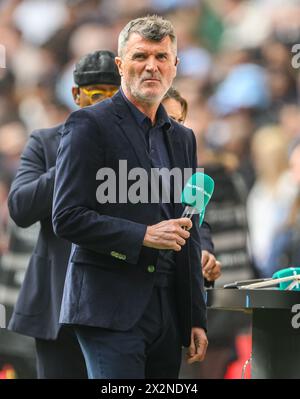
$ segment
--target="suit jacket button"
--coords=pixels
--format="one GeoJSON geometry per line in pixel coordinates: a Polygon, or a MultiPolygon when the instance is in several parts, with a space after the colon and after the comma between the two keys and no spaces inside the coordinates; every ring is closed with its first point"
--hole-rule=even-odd
{"type": "Polygon", "coordinates": [[[153,273],[155,270],[155,266],[153,265],[149,265],[147,268],[147,269],[149,273],[153,273]]]}

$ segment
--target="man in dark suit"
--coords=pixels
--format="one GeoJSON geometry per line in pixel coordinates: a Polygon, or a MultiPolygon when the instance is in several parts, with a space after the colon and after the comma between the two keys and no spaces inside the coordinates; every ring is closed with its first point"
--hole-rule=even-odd
{"type": "MultiPolygon", "coordinates": [[[[124,183],[118,160],[124,161],[130,172],[139,167],[150,177],[152,168],[179,168],[182,173],[185,168],[196,169],[196,141],[192,131],[169,119],[160,102],[175,78],[177,62],[176,37],[171,23],[157,16],[137,19],[128,23],[119,36],[119,55],[116,60],[121,76],[121,90],[111,99],[73,113],[65,124],[58,154],[53,207],[53,225],[57,235],[74,243],[66,278],[60,321],[65,324],[73,325],[84,354],[90,378],[177,378],[180,365],[182,344],[189,347],[189,363],[203,360],[207,348],[206,327],[206,314],[201,267],[201,249],[198,215],[192,219],[182,218],[183,206],[172,196],[172,202],[131,201],[124,197],[124,184],[128,184],[128,198],[135,189],[132,179],[124,183]],[[101,193],[102,188],[97,182],[112,171],[115,183],[120,181],[120,185],[109,186],[101,193]],[[164,250],[172,250],[172,256],[163,257],[164,250]],[[106,194],[112,198],[105,202],[106,194]]],[[[153,187],[148,179],[147,186],[152,194],[153,187]]]]}
{"type": "MultiPolygon", "coordinates": [[[[41,226],[38,241],[32,255],[18,299],[9,325],[9,329],[16,332],[34,337],[36,344],[38,378],[87,378],[85,363],[79,344],[73,331],[66,327],[59,325],[59,316],[65,277],[71,246],[69,242],[59,238],[54,234],[52,224],[52,201],[54,185],[56,156],[63,125],[52,128],[37,130],[33,132],[22,155],[19,169],[10,191],[8,203],[11,217],[20,227],[27,227],[39,221],[41,226]]],[[[74,79],[76,86],[72,89],[74,100],[81,108],[93,104],[111,96],[118,90],[120,83],[120,77],[114,61],[114,54],[108,51],[97,51],[83,57],[75,66],[74,79]]]]}

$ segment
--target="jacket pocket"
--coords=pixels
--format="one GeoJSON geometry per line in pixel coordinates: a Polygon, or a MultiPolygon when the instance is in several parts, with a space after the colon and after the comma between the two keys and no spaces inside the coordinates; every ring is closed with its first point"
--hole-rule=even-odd
{"type": "Polygon", "coordinates": [[[99,254],[86,249],[81,247],[77,247],[74,252],[71,258],[71,262],[79,264],[84,264],[98,267],[99,269],[120,270],[127,270],[128,268],[132,269],[138,267],[128,263],[121,259],[117,259],[113,254],[109,255],[99,254]]]}

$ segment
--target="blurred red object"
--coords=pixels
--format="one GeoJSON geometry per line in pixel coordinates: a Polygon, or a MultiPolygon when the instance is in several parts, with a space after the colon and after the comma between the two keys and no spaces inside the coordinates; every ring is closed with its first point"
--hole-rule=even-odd
{"type": "Polygon", "coordinates": [[[11,365],[8,364],[3,366],[2,370],[0,370],[0,380],[3,379],[15,379],[16,377],[16,373],[12,365],[11,365]]]}
{"type": "MultiPolygon", "coordinates": [[[[251,355],[252,347],[252,338],[250,334],[248,335],[245,334],[237,336],[235,343],[237,355],[237,358],[238,359],[228,365],[224,378],[225,379],[242,379],[243,368],[246,362],[250,359],[251,355]]],[[[251,364],[248,363],[245,368],[244,377],[246,379],[251,379],[251,364]]]]}

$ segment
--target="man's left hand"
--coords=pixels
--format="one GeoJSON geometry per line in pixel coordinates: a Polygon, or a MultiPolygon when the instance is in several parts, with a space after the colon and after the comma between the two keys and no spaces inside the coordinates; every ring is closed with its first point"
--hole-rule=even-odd
{"type": "Polygon", "coordinates": [[[204,330],[204,329],[197,327],[193,327],[191,333],[191,342],[187,352],[187,364],[191,364],[195,362],[199,362],[203,361],[205,357],[208,344],[208,342],[206,334],[204,330]]]}
{"type": "Polygon", "coordinates": [[[202,250],[202,261],[201,259],[202,266],[202,270],[204,278],[208,281],[214,281],[220,277],[221,273],[221,262],[217,261],[214,255],[205,250],[202,250]]]}

